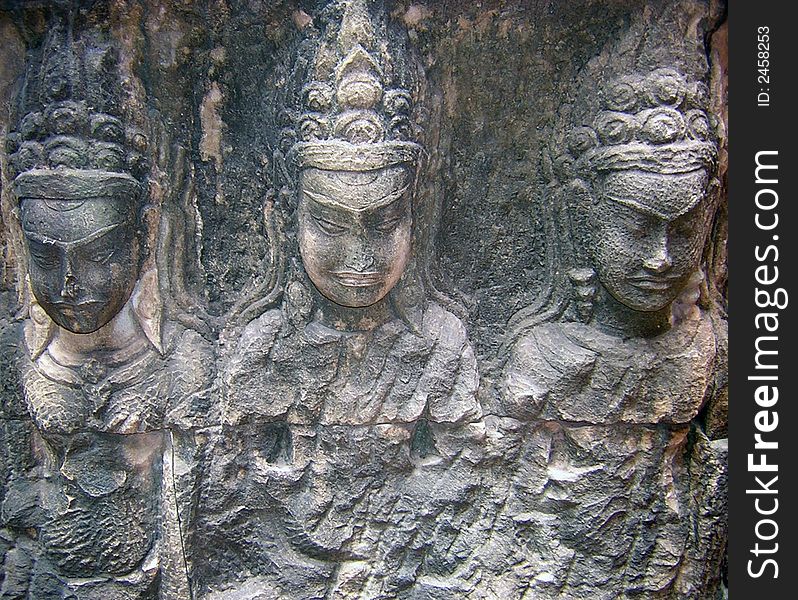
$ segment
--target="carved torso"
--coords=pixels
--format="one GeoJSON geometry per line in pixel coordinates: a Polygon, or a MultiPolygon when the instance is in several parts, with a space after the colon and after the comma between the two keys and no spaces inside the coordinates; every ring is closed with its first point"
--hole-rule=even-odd
{"type": "Polygon", "coordinates": [[[215,523],[224,523],[225,546],[238,548],[238,537],[254,526],[254,515],[230,513],[231,478],[242,482],[237,501],[260,507],[273,526],[256,534],[263,556],[251,556],[251,539],[238,550],[247,568],[269,580],[269,585],[288,593],[299,583],[322,594],[353,585],[368,597],[364,586],[392,585],[380,580],[381,565],[374,557],[387,553],[396,559],[412,553],[407,545],[417,536],[434,529],[436,516],[452,507],[434,500],[436,486],[444,485],[454,497],[472,487],[452,469],[452,462],[474,439],[474,423],[480,421],[481,410],[475,396],[478,380],[474,355],[460,320],[437,305],[431,303],[421,321],[421,331],[414,332],[398,318],[365,332],[342,332],[313,321],[300,330],[289,324],[281,310],[269,311],[244,330],[224,380],[225,400],[221,440],[226,450],[215,452],[209,480],[213,505],[205,507],[215,523]],[[419,503],[429,503],[426,516],[405,523],[407,511],[419,503]],[[275,570],[267,566],[278,559],[282,566],[275,570]],[[387,523],[404,523],[384,532],[387,523]],[[235,466],[224,457],[237,456],[235,466]],[[358,583],[346,583],[351,575],[358,583]]]}
{"type": "MultiPolygon", "coordinates": [[[[37,430],[34,439],[39,516],[27,525],[38,529],[43,548],[73,589],[127,598],[156,593],[158,568],[174,561],[162,540],[177,526],[174,510],[175,480],[165,470],[170,447],[169,430],[189,430],[210,416],[208,410],[209,365],[213,355],[209,346],[196,332],[169,325],[165,332],[164,356],[150,346],[116,365],[109,361],[91,361],[80,371],[58,364],[46,349],[34,363],[26,352],[17,359],[25,400],[37,430]],[[80,580],[101,576],[91,584],[80,580]]],[[[175,573],[161,575],[169,582],[175,573]]]]}
{"type": "Polygon", "coordinates": [[[726,578],[726,427],[727,149],[727,3],[696,0],[489,3],[322,0],[307,2],[106,2],[12,2],[0,11],[0,509],[0,600],[579,600],[720,598],[726,578]]]}
{"type": "Polygon", "coordinates": [[[574,323],[552,323],[536,327],[515,345],[507,368],[506,393],[508,415],[582,424],[685,424],[697,416],[713,378],[716,340],[712,322],[706,312],[698,316],[679,323],[669,331],[653,338],[622,338],[589,325],[574,323]]]}
{"type": "Polygon", "coordinates": [[[26,402],[37,427],[44,433],[64,434],[89,430],[100,432],[123,434],[141,433],[160,429],[181,422],[190,411],[186,405],[198,401],[197,394],[207,387],[207,364],[212,355],[210,347],[196,332],[180,328],[166,332],[165,356],[161,356],[152,346],[146,346],[132,356],[123,355],[115,361],[89,359],[79,370],[60,364],[46,349],[34,363],[27,355],[20,357],[20,369],[23,379],[26,402]]]}
{"type": "Polygon", "coordinates": [[[453,315],[433,303],[425,313],[419,333],[413,333],[403,321],[394,319],[372,330],[363,332],[341,332],[314,321],[298,331],[286,326],[281,311],[270,311],[249,325],[243,333],[235,356],[225,377],[228,398],[225,419],[233,422],[243,415],[254,415],[273,420],[281,419],[295,425],[368,425],[413,422],[423,416],[435,422],[461,422],[478,417],[480,412],[474,396],[477,380],[475,359],[462,325],[453,315]]]}
{"type": "Polygon", "coordinates": [[[525,537],[537,528],[549,532],[546,537],[553,541],[529,569],[538,574],[534,588],[544,597],[555,589],[576,595],[589,584],[594,598],[614,598],[619,590],[639,590],[656,597],[666,597],[680,589],[680,569],[696,568],[681,554],[690,555],[702,542],[692,534],[701,521],[689,463],[692,451],[715,463],[705,436],[690,425],[713,390],[716,354],[726,336],[717,334],[709,314],[697,310],[660,336],[621,338],[592,326],[575,323],[551,323],[536,327],[517,342],[506,370],[504,408],[509,417],[528,423],[522,433],[524,440],[508,504],[508,514],[514,515],[516,534],[525,537]],[[673,540],[678,540],[684,550],[673,553],[673,540]],[[574,502],[579,498],[589,499],[588,503],[574,502]],[[604,583],[595,581],[599,572],[604,583]]]}

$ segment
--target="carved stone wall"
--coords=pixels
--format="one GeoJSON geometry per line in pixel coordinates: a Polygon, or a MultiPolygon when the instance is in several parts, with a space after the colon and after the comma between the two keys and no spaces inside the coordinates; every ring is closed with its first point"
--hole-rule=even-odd
{"type": "Polygon", "coordinates": [[[726,216],[725,3],[713,0],[517,2],[71,0],[3,3],[0,15],[0,239],[4,251],[0,276],[0,599],[187,600],[314,598],[723,598],[726,539],[726,216]]]}

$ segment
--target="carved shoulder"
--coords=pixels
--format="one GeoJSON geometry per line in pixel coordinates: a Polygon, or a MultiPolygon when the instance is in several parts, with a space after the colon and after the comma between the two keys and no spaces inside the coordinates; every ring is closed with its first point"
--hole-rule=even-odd
{"type": "MultiPolygon", "coordinates": [[[[552,395],[560,396],[578,392],[580,387],[595,365],[599,353],[576,342],[573,336],[568,334],[569,325],[552,323],[539,326],[529,332],[516,343],[512,350],[506,367],[502,393],[504,397],[504,406],[507,416],[524,419],[532,418],[539,414],[552,395]]],[[[580,330],[585,327],[576,325],[580,330]]]]}
{"type": "Polygon", "coordinates": [[[77,431],[81,429],[89,419],[89,414],[84,399],[72,388],[62,385],[47,378],[40,373],[26,355],[19,361],[26,405],[35,424],[41,431],[51,431],[60,433],[77,431]]]}
{"type": "Polygon", "coordinates": [[[246,417],[252,408],[263,406],[263,390],[268,388],[269,361],[275,342],[280,334],[284,319],[280,310],[276,309],[267,312],[248,324],[237,339],[231,341],[228,358],[224,363],[219,378],[219,392],[225,421],[235,422],[246,417]]]}
{"type": "Polygon", "coordinates": [[[268,354],[283,325],[283,316],[281,310],[273,309],[250,322],[243,330],[237,340],[234,341],[233,358],[234,363],[251,358],[268,354]]]}
{"type": "Polygon", "coordinates": [[[433,348],[418,389],[427,395],[429,415],[435,422],[463,422],[480,418],[483,413],[475,395],[479,384],[479,376],[475,354],[462,321],[454,315],[437,304],[431,303],[424,316],[423,323],[424,334],[433,348]]]}
{"type": "Polygon", "coordinates": [[[166,417],[166,424],[187,428],[215,425],[218,418],[212,409],[211,386],[215,376],[215,366],[214,354],[211,344],[194,330],[186,329],[175,335],[174,349],[166,359],[165,369],[172,383],[166,417]]]}

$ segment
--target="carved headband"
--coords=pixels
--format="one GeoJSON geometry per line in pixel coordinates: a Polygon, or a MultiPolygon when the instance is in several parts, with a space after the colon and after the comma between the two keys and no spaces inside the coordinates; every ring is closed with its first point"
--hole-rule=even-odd
{"type": "Polygon", "coordinates": [[[373,170],[389,166],[403,164],[416,164],[420,153],[420,146],[412,142],[404,141],[392,141],[377,143],[354,144],[340,140],[321,140],[312,142],[300,142],[293,148],[295,165],[300,168],[313,167],[325,170],[352,171],[373,170]]]}
{"type": "Polygon", "coordinates": [[[25,172],[16,177],[12,184],[16,197],[20,200],[30,198],[67,201],[91,199],[107,200],[128,198],[134,204],[142,190],[141,184],[129,174],[102,170],[70,169],[34,169],[25,172]]]}
{"type": "Polygon", "coordinates": [[[656,146],[640,142],[599,147],[589,150],[579,159],[577,167],[582,176],[589,176],[597,172],[602,173],[621,170],[639,170],[665,174],[687,173],[702,168],[710,168],[715,164],[717,153],[715,146],[709,142],[683,141],[670,144],[656,146]]]}

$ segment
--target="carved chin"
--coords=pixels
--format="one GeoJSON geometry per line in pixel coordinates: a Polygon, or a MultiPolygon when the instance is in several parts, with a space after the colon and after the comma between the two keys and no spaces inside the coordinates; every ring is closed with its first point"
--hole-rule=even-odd
{"type": "Polygon", "coordinates": [[[384,298],[393,286],[383,279],[359,281],[353,278],[343,279],[330,275],[330,278],[318,283],[314,281],[314,284],[322,295],[336,304],[351,308],[364,308],[375,304],[384,298]]]}
{"type": "Polygon", "coordinates": [[[672,288],[642,290],[627,284],[623,290],[608,290],[616,300],[630,308],[642,312],[655,312],[664,309],[673,302],[679,293],[672,288]]]}
{"type": "Polygon", "coordinates": [[[75,303],[63,302],[51,302],[38,298],[39,304],[56,325],[73,333],[82,334],[90,334],[100,329],[109,323],[121,310],[129,298],[129,293],[111,301],[105,300],[81,301],[75,303]]]}
{"type": "Polygon", "coordinates": [[[95,311],[78,307],[64,306],[53,307],[44,306],[45,311],[58,326],[71,332],[81,334],[88,334],[97,331],[109,322],[113,316],[107,317],[107,311],[95,311]]]}

